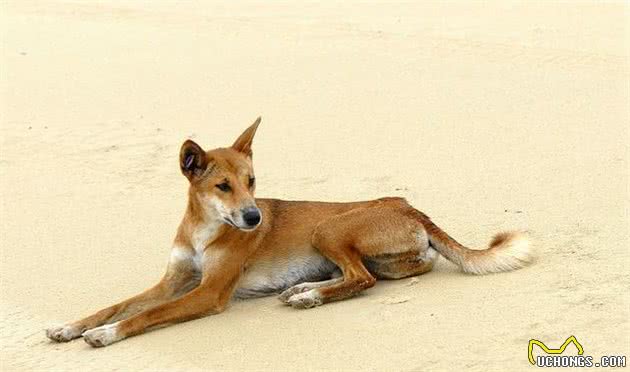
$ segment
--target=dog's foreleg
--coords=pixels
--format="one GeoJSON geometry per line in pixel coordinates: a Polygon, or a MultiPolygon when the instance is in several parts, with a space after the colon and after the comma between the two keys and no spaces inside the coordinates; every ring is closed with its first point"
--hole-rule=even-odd
{"type": "Polygon", "coordinates": [[[166,273],[159,283],[146,291],[119,303],[101,310],[83,319],[60,326],[51,327],[46,330],[47,337],[58,342],[65,342],[79,337],[87,330],[124,319],[150,308],[154,307],[171,300],[195,288],[199,283],[202,274],[195,269],[194,262],[181,259],[171,260],[166,273]]]}
{"type": "Polygon", "coordinates": [[[225,308],[231,297],[239,277],[242,263],[239,259],[222,261],[218,260],[207,260],[212,263],[204,265],[204,276],[199,286],[181,297],[141,312],[131,317],[118,322],[89,330],[83,334],[84,340],[93,347],[102,347],[129,337],[143,333],[147,330],[157,326],[182,322],[222,312],[225,308]]]}

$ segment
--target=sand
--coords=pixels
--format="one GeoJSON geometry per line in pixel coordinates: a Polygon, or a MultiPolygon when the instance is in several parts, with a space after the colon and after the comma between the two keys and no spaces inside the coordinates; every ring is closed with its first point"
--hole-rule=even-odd
{"type": "Polygon", "coordinates": [[[629,324],[628,130],[630,122],[628,6],[620,2],[601,4],[489,3],[460,4],[356,3],[303,4],[230,2],[133,3],[109,1],[87,2],[2,2],[1,106],[0,117],[1,370],[37,370],[363,370],[528,370],[527,343],[533,337],[555,347],[574,334],[588,355],[630,355],[629,324]],[[254,146],[259,196],[293,199],[351,201],[394,195],[404,196],[462,243],[482,248],[494,233],[508,229],[528,230],[539,257],[534,265],[516,272],[486,276],[467,276],[443,258],[433,272],[418,278],[381,283],[354,299],[303,311],[286,308],[274,297],[235,302],[223,314],[155,331],[97,350],[80,340],[58,345],[44,338],[44,327],[76,319],[134,294],[155,283],[164,271],[174,233],[185,208],[187,184],[176,163],[180,144],[189,137],[208,148],[227,145],[258,115],[264,116],[254,146]]]}

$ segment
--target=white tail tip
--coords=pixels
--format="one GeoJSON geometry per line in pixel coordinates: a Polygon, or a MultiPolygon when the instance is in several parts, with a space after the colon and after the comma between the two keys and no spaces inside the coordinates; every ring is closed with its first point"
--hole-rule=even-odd
{"type": "Polygon", "coordinates": [[[483,274],[510,271],[524,267],[534,260],[534,253],[530,246],[529,239],[524,233],[518,232],[504,232],[496,235],[491,242],[489,248],[485,250],[474,250],[468,251],[462,263],[462,268],[464,272],[480,275],[483,274]]]}

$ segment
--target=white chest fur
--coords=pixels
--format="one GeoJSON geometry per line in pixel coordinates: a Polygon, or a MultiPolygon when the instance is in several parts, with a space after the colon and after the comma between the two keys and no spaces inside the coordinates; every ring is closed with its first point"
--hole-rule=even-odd
{"type": "Polygon", "coordinates": [[[216,236],[221,223],[219,221],[198,226],[193,232],[191,238],[192,250],[186,247],[174,246],[171,253],[171,262],[175,263],[181,261],[190,261],[194,266],[197,271],[202,271],[203,267],[210,263],[209,261],[216,261],[218,253],[213,251],[209,254],[206,250],[216,236]]]}

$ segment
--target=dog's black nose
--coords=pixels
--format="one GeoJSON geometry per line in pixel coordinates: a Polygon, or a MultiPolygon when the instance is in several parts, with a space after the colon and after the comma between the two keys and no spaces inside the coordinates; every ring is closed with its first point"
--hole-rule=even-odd
{"type": "Polygon", "coordinates": [[[261,215],[259,210],[256,208],[250,208],[252,209],[247,209],[243,214],[243,219],[248,226],[255,226],[259,223],[261,219],[261,215]]]}

